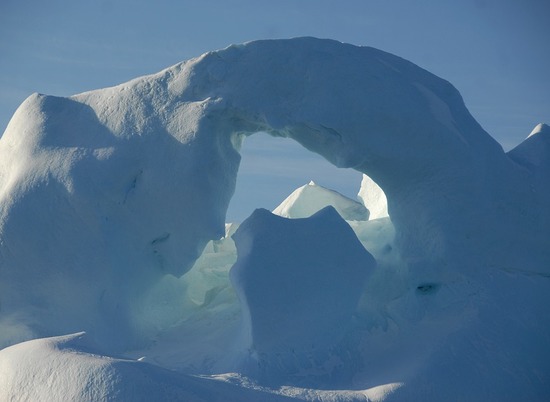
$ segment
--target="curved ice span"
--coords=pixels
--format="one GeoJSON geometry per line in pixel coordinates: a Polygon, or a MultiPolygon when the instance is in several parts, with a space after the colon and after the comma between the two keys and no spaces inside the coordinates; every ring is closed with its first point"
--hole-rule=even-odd
{"type": "MultiPolygon", "coordinates": [[[[238,150],[243,137],[261,131],[293,139],[337,165],[363,171],[384,190],[396,236],[391,252],[399,255],[399,269],[377,272],[357,309],[369,333],[388,330],[396,337],[377,335],[357,343],[372,349],[393,345],[404,353],[390,357],[365,352],[364,358],[381,360],[383,369],[367,368],[368,387],[408,381],[426,388],[440,363],[462,374],[469,364],[446,350],[411,344],[396,327],[423,337],[426,330],[436,339],[446,339],[459,350],[468,350],[468,342],[481,348],[480,359],[493,359],[490,338],[507,349],[518,336],[535,346],[548,336],[545,308],[528,304],[532,320],[519,319],[523,311],[501,295],[519,288],[520,295],[544,295],[550,268],[550,212],[548,131],[543,127],[508,154],[473,120],[454,86],[401,58],[375,49],[310,38],[258,41],[213,52],[118,86],[64,98],[34,94],[15,113],[0,141],[0,345],[8,345],[26,339],[86,330],[106,351],[119,351],[142,345],[179,320],[178,313],[164,314],[173,298],[151,307],[143,295],[168,274],[179,276],[189,270],[209,240],[223,237],[225,212],[234,189],[240,158],[238,150]],[[512,314],[512,335],[504,336],[505,314],[512,314]],[[471,339],[457,329],[469,331],[479,323],[479,338],[471,339]],[[441,323],[448,313],[451,318],[431,332],[426,323],[441,323]],[[504,314],[491,325],[483,321],[496,312],[504,314]],[[402,367],[403,359],[410,363],[398,376],[391,367],[402,367]],[[413,351],[426,354],[425,360],[407,355],[413,351]]],[[[489,367],[487,396],[492,385],[527,386],[535,397],[543,394],[548,368],[543,353],[538,354],[526,351],[500,355],[506,362],[489,367]],[[521,375],[506,377],[515,366],[521,375]]],[[[411,398],[414,385],[396,393],[411,398]]],[[[443,381],[440,389],[458,390],[443,381]]]]}

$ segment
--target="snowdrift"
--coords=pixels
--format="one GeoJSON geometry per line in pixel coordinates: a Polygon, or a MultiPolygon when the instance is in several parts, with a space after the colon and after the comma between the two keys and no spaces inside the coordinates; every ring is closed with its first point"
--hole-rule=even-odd
{"type": "Polygon", "coordinates": [[[525,141],[507,154],[473,119],[454,86],[405,60],[379,50],[311,38],[252,42],[213,52],[118,86],[64,98],[33,94],[18,108],[0,140],[0,348],[0,399],[9,400],[284,400],[288,398],[307,400],[547,400],[550,395],[550,197],[550,131],[541,123],[525,141]],[[235,187],[241,141],[259,131],[292,139],[339,167],[353,168],[365,174],[358,203],[329,190],[306,184],[273,212],[257,211],[240,226],[225,226],[225,213],[235,187]]]}

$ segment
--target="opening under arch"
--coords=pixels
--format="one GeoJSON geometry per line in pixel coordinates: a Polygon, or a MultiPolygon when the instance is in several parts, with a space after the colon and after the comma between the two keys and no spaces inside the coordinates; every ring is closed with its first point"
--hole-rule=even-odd
{"type": "Polygon", "coordinates": [[[235,192],[229,205],[225,222],[241,222],[245,219],[257,208],[272,210],[297,188],[312,181],[324,187],[334,190],[351,199],[360,201],[357,197],[361,185],[362,173],[352,169],[337,168],[321,156],[304,148],[301,144],[289,138],[275,137],[263,132],[259,132],[245,138],[240,151],[241,159],[235,192]]]}

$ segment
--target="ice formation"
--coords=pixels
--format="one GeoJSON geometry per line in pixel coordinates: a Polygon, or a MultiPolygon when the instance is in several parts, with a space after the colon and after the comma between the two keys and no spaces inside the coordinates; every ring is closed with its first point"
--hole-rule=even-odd
{"type": "Polygon", "coordinates": [[[331,205],[307,218],[297,219],[285,219],[259,208],[242,224],[234,235],[238,258],[230,273],[231,281],[240,298],[243,314],[243,330],[252,354],[247,364],[253,367],[254,374],[268,379],[276,379],[321,365],[332,359],[341,359],[334,351],[351,325],[351,319],[356,309],[368,277],[373,271],[375,264],[374,258],[363,247],[350,227],[331,205]]]}
{"type": "MultiPolygon", "coordinates": [[[[547,400],[550,393],[549,304],[550,244],[550,160],[548,126],[542,124],[522,143],[506,154],[469,114],[457,90],[447,82],[402,59],[379,50],[311,38],[258,41],[213,52],[118,86],[64,98],[34,94],[18,108],[0,141],[0,348],[0,395],[4,398],[52,400],[62,394],[86,401],[110,388],[114,400],[123,400],[134,386],[151,400],[166,398],[167,388],[176,398],[210,400],[220,393],[236,400],[283,400],[288,397],[306,400],[547,400]],[[258,131],[294,139],[339,167],[350,167],[367,175],[385,193],[390,219],[382,212],[373,219],[347,222],[377,262],[360,292],[347,293],[334,281],[331,295],[344,296],[349,327],[335,337],[346,342],[326,343],[336,359],[298,366],[299,372],[269,371],[274,388],[237,373],[255,350],[249,339],[260,339],[260,351],[280,353],[267,347],[264,338],[246,338],[247,311],[261,305],[267,316],[301,295],[298,283],[288,287],[289,295],[270,308],[241,290],[242,306],[229,282],[229,268],[236,258],[231,238],[224,237],[224,216],[235,185],[241,140],[258,131]],[[25,340],[77,333],[86,330],[89,343],[72,342],[81,335],[15,344],[25,340]],[[352,369],[334,383],[331,376],[342,360],[352,369]],[[146,358],[139,362],[107,357],[116,354],[146,358]],[[31,371],[36,383],[25,380],[31,371]]],[[[286,238],[293,229],[275,229],[283,217],[272,217],[272,233],[263,226],[244,228],[234,236],[255,239],[266,230],[271,239],[286,238]]],[[[237,279],[238,287],[257,274],[254,267],[274,252],[271,243],[237,279]]],[[[270,271],[269,278],[282,281],[289,272],[300,272],[305,262],[295,254],[280,273],[270,271]]],[[[380,195],[368,182],[363,200],[367,207],[384,204],[380,195]]],[[[323,213],[313,218],[323,228],[334,218],[323,213]]],[[[248,247],[241,264],[257,251],[248,247]]],[[[318,329],[327,324],[313,314],[318,329]]],[[[300,341],[300,333],[293,333],[291,345],[300,341]]],[[[308,246],[302,236],[294,246],[308,246]]]]}
{"type": "Polygon", "coordinates": [[[369,219],[369,210],[359,203],[344,196],[337,192],[318,185],[311,181],[311,182],[297,189],[284,200],[278,207],[273,210],[273,214],[288,218],[305,218],[310,216],[326,206],[333,206],[340,215],[346,220],[352,220],[365,221],[369,219]]]}
{"type": "Polygon", "coordinates": [[[370,219],[375,219],[388,217],[387,198],[383,191],[370,177],[365,174],[363,174],[361,185],[358,196],[370,213],[370,219]]]}

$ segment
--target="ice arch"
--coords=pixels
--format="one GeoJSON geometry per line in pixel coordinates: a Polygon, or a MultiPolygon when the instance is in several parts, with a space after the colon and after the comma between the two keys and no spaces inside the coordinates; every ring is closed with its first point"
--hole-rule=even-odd
{"type": "MultiPolygon", "coordinates": [[[[114,87],[63,98],[33,94],[16,112],[0,141],[0,299],[3,323],[13,320],[42,336],[93,328],[98,338],[109,341],[114,330],[125,339],[147,330],[131,319],[140,315],[141,291],[165,272],[180,275],[188,269],[208,240],[223,236],[225,212],[234,188],[240,158],[237,150],[242,137],[261,130],[276,136],[291,137],[339,167],[350,167],[366,173],[384,189],[403,257],[413,265],[468,268],[491,264],[500,258],[513,268],[522,263],[515,250],[537,254],[529,261],[548,261],[548,217],[529,205],[544,204],[542,193],[529,191],[536,186],[531,169],[509,159],[498,145],[474,120],[451,84],[400,58],[375,49],[310,38],[260,41],[212,52],[154,74],[114,87]],[[505,231],[506,226],[530,228],[535,243],[505,231]],[[67,306],[66,300],[80,301],[67,306]]],[[[523,269],[540,270],[540,265],[523,269]]]]}

